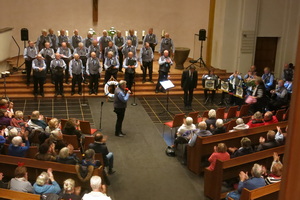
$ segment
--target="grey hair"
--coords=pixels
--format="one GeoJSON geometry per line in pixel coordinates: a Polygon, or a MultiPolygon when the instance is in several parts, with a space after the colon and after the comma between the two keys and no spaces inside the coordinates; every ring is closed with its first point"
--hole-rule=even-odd
{"type": "Polygon", "coordinates": [[[75,181],[72,179],[66,179],[64,182],[63,189],[64,187],[64,192],[69,192],[73,190],[75,186],[75,181]]]}
{"type": "Polygon", "coordinates": [[[210,109],[212,110],[209,110],[208,115],[209,118],[216,118],[216,111],[214,109],[210,109]]]}
{"type": "Polygon", "coordinates": [[[120,87],[122,85],[126,85],[126,81],[125,80],[121,80],[119,83],[120,87]]]}
{"type": "Polygon", "coordinates": [[[99,189],[101,185],[102,181],[100,176],[92,176],[90,180],[90,185],[93,190],[99,189]]]}
{"type": "Polygon", "coordinates": [[[186,125],[192,125],[193,121],[194,120],[190,117],[187,117],[186,120],[186,125]]]}
{"type": "Polygon", "coordinates": [[[215,125],[216,123],[216,127],[220,128],[224,126],[223,120],[221,119],[217,119],[215,125]]]}
{"type": "Polygon", "coordinates": [[[253,167],[252,168],[251,172],[254,177],[259,178],[261,177],[262,173],[262,166],[256,163],[255,163],[253,167]]]}
{"type": "Polygon", "coordinates": [[[16,147],[20,145],[22,142],[22,137],[20,136],[15,136],[12,140],[12,144],[16,147]]]}
{"type": "Polygon", "coordinates": [[[69,155],[69,148],[67,147],[63,147],[59,152],[59,158],[62,158],[63,159],[68,157],[69,155]]]}
{"type": "Polygon", "coordinates": [[[203,121],[199,123],[198,126],[200,130],[206,130],[207,126],[206,122],[203,121]]]}
{"type": "Polygon", "coordinates": [[[239,125],[244,123],[244,120],[241,118],[239,118],[236,120],[236,124],[239,125]]]}

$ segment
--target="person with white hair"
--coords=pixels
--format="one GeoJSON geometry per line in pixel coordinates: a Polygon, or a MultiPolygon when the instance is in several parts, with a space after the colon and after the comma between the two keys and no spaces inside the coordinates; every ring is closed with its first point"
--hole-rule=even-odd
{"type": "Polygon", "coordinates": [[[78,31],[76,28],[73,33],[74,33],[74,34],[71,39],[71,43],[74,49],[77,48],[79,43],[83,41],[82,37],[80,36],[78,31]]]}
{"type": "Polygon", "coordinates": [[[82,199],[83,200],[111,200],[111,198],[109,197],[104,193],[101,191],[105,190],[105,186],[101,184],[102,182],[101,177],[97,176],[92,176],[90,180],[90,185],[92,189],[92,191],[91,192],[84,195],[82,199]]]}
{"type": "Polygon", "coordinates": [[[117,79],[117,75],[120,64],[117,57],[115,55],[114,57],[114,52],[110,51],[107,54],[107,56],[104,63],[105,73],[105,78],[104,83],[107,83],[112,76],[116,81],[117,79]]]}
{"type": "Polygon", "coordinates": [[[237,120],[236,118],[236,123],[237,125],[233,127],[233,129],[228,132],[230,132],[235,131],[248,129],[249,127],[249,125],[245,124],[243,119],[242,118],[238,118],[237,120]]]}
{"type": "Polygon", "coordinates": [[[25,139],[25,146],[22,146],[22,137],[20,136],[16,136],[12,139],[12,143],[9,145],[8,150],[8,155],[12,156],[21,157],[25,157],[25,154],[29,148],[30,145],[28,139],[28,134],[24,135],[25,139]]]}
{"type": "Polygon", "coordinates": [[[188,137],[191,138],[188,143],[189,146],[194,146],[194,145],[196,142],[196,140],[198,136],[203,137],[210,136],[213,134],[208,130],[207,129],[207,124],[203,121],[198,124],[198,129],[194,130],[196,131],[191,131],[191,135],[190,133],[188,137]]]}
{"type": "Polygon", "coordinates": [[[51,47],[54,51],[55,52],[56,52],[58,45],[58,39],[57,35],[54,34],[54,31],[51,27],[49,30],[48,28],[48,33],[49,31],[48,36],[50,37],[51,41],[51,47]]]}
{"type": "Polygon", "coordinates": [[[38,86],[39,88],[39,93],[43,98],[44,96],[44,85],[46,78],[46,64],[44,60],[44,59],[41,54],[38,54],[36,58],[32,62],[32,66],[34,85],[34,96],[37,97],[38,93],[38,86]]]}
{"type": "Polygon", "coordinates": [[[224,133],[226,132],[226,128],[224,127],[224,123],[222,119],[217,119],[215,125],[217,127],[214,127],[211,123],[210,128],[210,129],[213,135],[224,133]]]}
{"type": "Polygon", "coordinates": [[[116,35],[113,39],[114,43],[116,46],[118,50],[118,60],[120,64],[119,69],[120,72],[124,72],[122,71],[123,63],[123,55],[122,50],[125,44],[125,39],[122,35],[121,31],[117,30],[116,35]]]}
{"type": "Polygon", "coordinates": [[[258,164],[254,164],[251,171],[252,176],[251,179],[248,175],[248,172],[243,172],[242,170],[239,174],[240,182],[239,180],[238,188],[236,191],[230,192],[227,194],[226,198],[227,200],[229,196],[235,200],[238,200],[240,197],[241,193],[244,187],[245,188],[249,190],[253,190],[262,187],[266,185],[264,178],[262,178],[263,168],[262,166],[258,164]]]}
{"type": "Polygon", "coordinates": [[[79,187],[75,187],[75,181],[72,179],[67,179],[64,181],[63,188],[63,192],[61,196],[61,199],[66,200],[81,200],[80,193],[81,189],[80,185],[79,187]]]}
{"type": "Polygon", "coordinates": [[[47,36],[47,31],[48,30],[44,29],[41,31],[41,35],[38,37],[36,42],[36,46],[40,52],[44,47],[45,49],[45,44],[47,41],[50,45],[51,47],[52,42],[51,38],[48,34],[47,36]]]}
{"type": "Polygon", "coordinates": [[[108,34],[107,30],[103,30],[102,34],[103,32],[103,34],[100,38],[98,42],[100,47],[101,55],[102,53],[101,57],[104,65],[105,61],[105,59],[104,55],[105,51],[105,48],[108,47],[108,43],[113,40],[110,38],[112,37],[108,36],[108,34]]]}
{"type": "Polygon", "coordinates": [[[61,57],[64,61],[66,63],[65,74],[65,80],[66,84],[69,84],[69,80],[68,79],[70,75],[69,72],[69,63],[72,58],[72,56],[70,48],[68,47],[66,42],[62,42],[61,45],[62,46],[58,48],[57,53],[59,53],[61,57]]]}
{"type": "Polygon", "coordinates": [[[127,83],[127,85],[126,85],[129,90],[131,90],[132,86],[134,82],[135,74],[135,69],[137,68],[138,64],[137,59],[134,55],[133,52],[128,52],[128,57],[124,59],[123,64],[123,65],[125,69],[125,79],[127,83]]]}
{"type": "Polygon", "coordinates": [[[99,81],[101,74],[102,70],[99,59],[95,56],[97,56],[95,52],[91,52],[91,56],[87,61],[86,72],[89,77],[90,75],[90,80],[89,89],[90,89],[89,93],[90,95],[94,93],[96,96],[98,93],[99,81]]]}
{"type": "Polygon", "coordinates": [[[37,111],[33,111],[31,115],[31,119],[28,122],[28,126],[33,129],[37,129],[41,131],[44,131],[47,126],[47,124],[44,120],[44,116],[39,114],[41,113],[40,112],[36,110],[37,111]]]}
{"type": "Polygon", "coordinates": [[[105,47],[104,52],[104,58],[107,59],[107,56],[108,52],[113,52],[113,56],[117,58],[118,58],[118,50],[114,43],[112,42],[114,41],[110,41],[109,40],[108,45],[109,46],[105,47]]]}
{"type": "Polygon", "coordinates": [[[82,95],[82,90],[83,72],[83,64],[81,60],[79,55],[78,54],[74,54],[74,59],[71,60],[69,64],[69,71],[70,77],[72,80],[72,84],[71,95],[73,96],[75,93],[75,89],[76,83],[78,86],[78,94],[81,95],[82,95]]]}
{"type": "Polygon", "coordinates": [[[119,137],[123,137],[125,135],[122,131],[122,125],[124,118],[127,105],[127,101],[129,100],[129,96],[130,96],[131,92],[130,90],[126,90],[126,81],[122,80],[119,82],[119,86],[115,89],[114,98],[114,111],[117,115],[117,119],[115,127],[115,135],[119,137]]]}
{"type": "Polygon", "coordinates": [[[61,95],[64,97],[63,82],[64,71],[66,70],[66,64],[65,62],[61,57],[59,53],[56,53],[55,55],[55,59],[51,61],[50,68],[53,76],[53,80],[55,85],[55,93],[54,97],[58,97],[56,96],[61,95]]]}
{"type": "Polygon", "coordinates": [[[43,172],[37,177],[36,181],[33,186],[34,189],[34,193],[37,194],[42,195],[40,194],[45,194],[49,193],[58,194],[60,193],[61,189],[59,185],[55,180],[51,168],[50,168],[46,171],[48,172],[43,172]],[[51,180],[51,184],[50,182],[51,180]]]}
{"type": "Polygon", "coordinates": [[[57,162],[64,164],[69,164],[74,165],[78,163],[79,161],[79,160],[75,154],[73,152],[74,148],[70,143],[67,147],[63,147],[59,152],[59,155],[57,157],[57,162]]]}
{"type": "Polygon", "coordinates": [[[215,129],[216,125],[216,119],[217,121],[216,116],[216,110],[212,109],[210,111],[209,109],[208,115],[208,119],[205,120],[205,122],[207,125],[207,130],[211,130],[211,126],[212,124],[215,129]]]}

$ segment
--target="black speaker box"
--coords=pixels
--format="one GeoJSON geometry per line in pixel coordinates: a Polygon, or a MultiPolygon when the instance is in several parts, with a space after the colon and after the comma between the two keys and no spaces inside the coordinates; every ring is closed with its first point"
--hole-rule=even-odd
{"type": "Polygon", "coordinates": [[[21,40],[24,41],[28,41],[29,40],[29,36],[28,29],[24,28],[22,28],[21,31],[21,40]]]}
{"type": "Polygon", "coordinates": [[[206,30],[204,29],[200,29],[199,32],[199,41],[205,41],[206,39],[206,30]]]}

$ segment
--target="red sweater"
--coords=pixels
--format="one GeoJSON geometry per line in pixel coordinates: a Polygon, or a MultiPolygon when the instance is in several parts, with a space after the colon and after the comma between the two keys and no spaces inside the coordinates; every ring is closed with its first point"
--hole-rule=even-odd
{"type": "Polygon", "coordinates": [[[277,120],[276,116],[272,116],[272,119],[268,121],[264,121],[264,124],[267,125],[273,124],[278,122],[278,118],[277,120]]]}
{"type": "Polygon", "coordinates": [[[251,128],[262,126],[266,124],[262,121],[252,120],[251,120],[246,124],[250,126],[248,127],[251,128]]]}
{"type": "Polygon", "coordinates": [[[214,170],[217,158],[218,159],[224,161],[229,160],[230,158],[230,156],[228,152],[223,153],[215,152],[209,157],[208,161],[210,162],[210,166],[207,168],[210,170],[214,170]]]}

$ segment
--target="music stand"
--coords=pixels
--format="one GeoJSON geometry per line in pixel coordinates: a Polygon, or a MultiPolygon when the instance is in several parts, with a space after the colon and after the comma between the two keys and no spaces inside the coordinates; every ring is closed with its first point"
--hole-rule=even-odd
{"type": "Polygon", "coordinates": [[[169,89],[175,87],[175,86],[172,82],[171,80],[163,80],[165,81],[160,81],[161,86],[165,89],[167,94],[166,97],[167,98],[166,101],[167,99],[166,107],[165,107],[163,112],[159,113],[159,115],[161,115],[165,113],[169,113],[173,115],[174,115],[173,113],[169,111],[169,89]]]}

